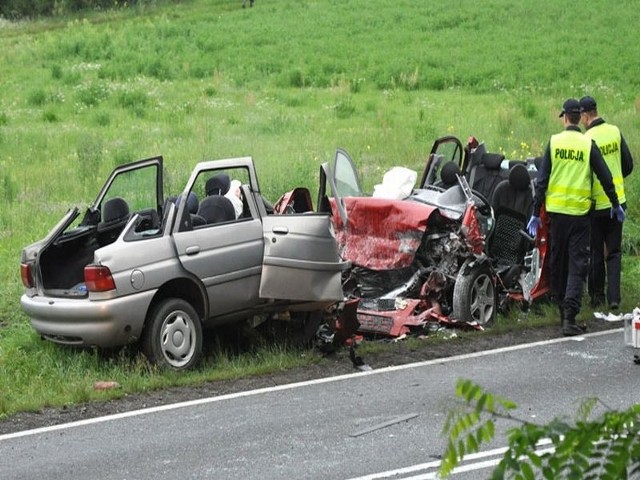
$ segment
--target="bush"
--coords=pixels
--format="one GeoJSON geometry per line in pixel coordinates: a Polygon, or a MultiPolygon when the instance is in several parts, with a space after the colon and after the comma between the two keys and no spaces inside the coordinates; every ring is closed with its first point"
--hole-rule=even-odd
{"type": "Polygon", "coordinates": [[[585,399],[580,408],[576,422],[568,422],[556,418],[544,426],[516,418],[511,414],[517,407],[512,401],[487,392],[469,380],[459,380],[456,389],[456,395],[462,402],[462,408],[450,411],[444,430],[449,436],[449,442],[443,457],[440,473],[443,478],[448,477],[458,463],[467,454],[478,452],[482,444],[491,442],[495,434],[495,419],[505,419],[520,424],[508,431],[508,447],[492,474],[491,479],[517,478],[526,479],[542,478],[549,479],[567,478],[572,479],[594,478],[616,480],[636,477],[640,471],[640,404],[636,404],[624,411],[608,410],[600,418],[589,420],[589,416],[599,400],[595,398],[585,399]],[[548,438],[553,448],[540,452],[536,451],[537,443],[548,438]]]}

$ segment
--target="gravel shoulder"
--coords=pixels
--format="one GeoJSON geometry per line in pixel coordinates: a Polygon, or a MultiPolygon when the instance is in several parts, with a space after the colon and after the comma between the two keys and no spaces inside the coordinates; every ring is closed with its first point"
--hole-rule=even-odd
{"type": "MultiPolygon", "coordinates": [[[[349,357],[348,349],[344,348],[331,355],[326,357],[319,364],[282,371],[262,376],[226,381],[211,382],[195,387],[178,387],[136,394],[128,394],[119,399],[106,401],[98,401],[61,408],[46,408],[36,412],[19,413],[0,421],[0,434],[4,434],[120,413],[135,410],[256,389],[357,372],[349,357]]],[[[437,343],[427,342],[422,346],[409,348],[401,342],[391,344],[382,351],[364,356],[363,361],[374,369],[501,348],[526,343],[532,343],[562,337],[560,327],[548,327],[520,328],[510,332],[472,335],[437,343]]],[[[588,333],[622,327],[622,322],[607,322],[600,320],[590,320],[588,324],[588,333]]]]}

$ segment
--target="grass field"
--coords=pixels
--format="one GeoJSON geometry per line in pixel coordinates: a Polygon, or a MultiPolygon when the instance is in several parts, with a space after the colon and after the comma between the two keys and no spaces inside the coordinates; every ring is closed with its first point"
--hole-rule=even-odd
{"type": "MultiPolygon", "coordinates": [[[[316,189],[318,166],[342,146],[353,155],[368,191],[381,181],[384,171],[395,164],[420,170],[433,141],[440,135],[475,136],[514,159],[540,155],[550,135],[562,129],[557,116],[563,99],[588,94],[597,98],[602,116],[621,128],[634,154],[640,152],[640,79],[635,68],[640,54],[640,34],[635,23],[637,4],[629,0],[611,3],[599,0],[571,3],[546,0],[511,2],[507,0],[418,2],[403,0],[257,0],[254,9],[242,9],[240,0],[195,0],[165,4],[140,3],[136,8],[17,23],[0,22],[0,282],[0,416],[48,404],[59,405],[115,394],[92,392],[92,381],[113,377],[124,385],[119,393],[180,383],[198,382],[228,374],[228,362],[235,362],[234,374],[310,360],[291,352],[267,351],[246,359],[212,355],[201,371],[179,377],[152,371],[141,359],[104,361],[89,353],[72,352],[39,342],[20,310],[19,254],[23,246],[42,237],[71,205],[89,203],[114,165],[159,154],[164,156],[167,170],[165,192],[177,192],[197,160],[253,155],[266,197],[273,200],[296,185],[316,189]]],[[[640,278],[637,260],[640,210],[638,177],[636,173],[628,180],[629,219],[625,227],[625,305],[629,309],[636,305],[633,286],[640,278]]]]}

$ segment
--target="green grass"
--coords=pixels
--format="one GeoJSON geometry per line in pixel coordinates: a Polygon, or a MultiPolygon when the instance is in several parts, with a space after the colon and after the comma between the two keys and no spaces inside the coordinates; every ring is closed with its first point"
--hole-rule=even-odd
{"type": "MultiPolygon", "coordinates": [[[[428,2],[373,0],[265,0],[243,11],[239,1],[197,0],[18,23],[0,21],[0,201],[0,415],[175,384],[205,381],[229,371],[236,375],[310,361],[296,352],[273,352],[245,357],[210,357],[201,371],[179,376],[155,372],[141,358],[104,360],[93,354],[65,350],[39,341],[20,310],[19,254],[23,246],[41,238],[72,204],[87,205],[115,164],[162,154],[165,158],[167,195],[179,191],[197,160],[249,155],[255,158],[262,189],[271,201],[296,185],[316,189],[319,164],[331,158],[336,147],[345,147],[354,158],[366,190],[371,192],[387,169],[398,164],[420,171],[434,138],[447,134],[476,136],[512,159],[540,155],[550,135],[562,128],[556,116],[565,97],[595,95],[604,118],[620,126],[634,154],[640,151],[640,79],[633,68],[640,53],[640,33],[635,25],[636,5],[630,1],[617,2],[615,9],[606,2],[591,0],[577,4],[527,0],[522,2],[454,0],[428,2]],[[99,379],[115,379],[124,386],[118,392],[92,392],[91,384],[99,379]]],[[[640,278],[637,256],[640,181],[635,173],[628,181],[629,220],[625,227],[624,308],[635,307],[634,286],[640,278]]],[[[498,328],[518,328],[517,320],[504,318],[498,328]]]]}

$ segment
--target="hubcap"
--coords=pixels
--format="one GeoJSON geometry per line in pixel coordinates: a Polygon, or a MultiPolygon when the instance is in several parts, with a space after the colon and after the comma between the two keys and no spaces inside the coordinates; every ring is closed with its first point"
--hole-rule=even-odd
{"type": "Polygon", "coordinates": [[[182,367],[190,361],[194,354],[196,342],[193,321],[185,312],[177,311],[167,317],[163,323],[161,331],[161,350],[167,362],[174,367],[182,367]]]}
{"type": "Polygon", "coordinates": [[[472,318],[480,324],[483,325],[490,321],[492,317],[494,308],[494,286],[488,274],[482,274],[477,277],[472,288],[471,293],[470,311],[472,318]]]}

